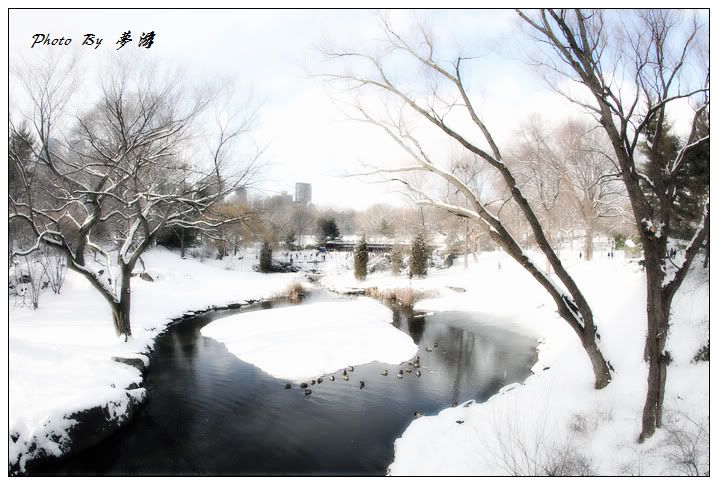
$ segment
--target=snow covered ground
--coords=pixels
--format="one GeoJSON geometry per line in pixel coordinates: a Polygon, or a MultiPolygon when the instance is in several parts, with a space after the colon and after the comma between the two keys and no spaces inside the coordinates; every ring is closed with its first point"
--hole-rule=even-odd
{"type": "Polygon", "coordinates": [[[251,266],[257,263],[255,255],[251,250],[240,259],[201,262],[191,259],[182,260],[176,253],[158,247],[142,255],[148,273],[155,279],[152,283],[137,277],[132,278],[132,336],[127,343],[115,336],[109,307],[95,290],[78,274],[69,271],[60,296],[43,291],[38,310],[16,306],[10,301],[9,324],[9,461],[22,469],[27,458],[44,452],[50,455],[61,455],[62,451],[57,443],[67,439],[67,429],[75,423],[65,417],[75,412],[112,402],[112,410],[120,421],[130,398],[143,399],[144,389],[125,390],[142,382],[140,371],[131,366],[113,361],[112,357],[139,358],[148,363],[147,353],[154,346],[154,339],[174,317],[179,317],[186,311],[207,309],[211,306],[269,298],[281,292],[293,281],[301,277],[297,274],[260,274],[252,271],[251,266]]]}
{"type": "Polygon", "coordinates": [[[393,316],[391,310],[384,305],[366,297],[349,301],[323,301],[296,306],[240,314],[216,320],[201,329],[201,333],[225,344],[229,351],[245,362],[253,364],[272,376],[297,382],[331,373],[351,365],[360,365],[377,361],[395,365],[412,358],[418,350],[411,337],[391,325],[393,316]]]}
{"type": "MultiPolygon", "coordinates": [[[[533,368],[534,374],[521,385],[510,385],[484,403],[470,403],[416,419],[395,443],[395,458],[388,471],[393,475],[598,474],[610,475],[703,473],[708,470],[709,363],[691,363],[691,359],[708,338],[708,274],[699,267],[692,271],[674,301],[672,325],[668,343],[673,359],[668,374],[665,427],[643,445],[637,444],[647,368],[641,357],[645,330],[645,276],[635,264],[598,255],[593,263],[580,260],[577,255],[563,254],[565,262],[592,306],[599,329],[602,350],[615,369],[612,382],[605,390],[594,391],[590,364],[572,330],[558,316],[550,297],[525,271],[501,252],[484,252],[464,270],[460,261],[446,270],[431,269],[428,277],[419,279],[380,273],[370,274],[365,282],[356,282],[351,271],[351,254],[333,253],[315,267],[326,272],[321,284],[336,291],[367,287],[430,289],[436,296],[417,303],[416,309],[430,311],[453,310],[479,313],[483,322],[509,327],[540,339],[539,361],[533,368]],[[683,455],[695,448],[693,461],[683,455]]],[[[143,257],[154,283],[133,278],[133,337],[127,344],[114,336],[108,307],[81,277],[70,273],[61,297],[44,292],[39,310],[11,307],[9,327],[9,391],[10,461],[26,458],[33,443],[51,454],[61,452],[48,436],[62,436],[70,424],[64,417],[73,411],[113,401],[113,411],[121,416],[129,392],[141,397],[144,389],[124,390],[142,379],[138,370],[111,360],[112,356],[148,358],[144,355],[171,318],[186,312],[239,301],[268,298],[282,291],[300,274],[261,275],[250,270],[257,257],[251,252],[242,260],[208,261],[180,260],[175,253],[156,248],[143,257]]],[[[203,333],[226,343],[231,352],[278,377],[296,381],[376,359],[389,363],[409,359],[416,349],[410,341],[393,333],[387,308],[364,298],[342,304],[342,313],[356,316],[352,334],[334,326],[332,301],[233,316],[204,328],[203,333]],[[286,311],[297,327],[289,328],[286,311]]]]}
{"type": "MultiPolygon", "coordinates": [[[[569,269],[592,306],[599,328],[602,350],[615,369],[612,382],[605,390],[594,391],[591,367],[573,331],[558,316],[548,295],[520,266],[499,253],[485,253],[466,271],[459,265],[447,270],[430,272],[428,278],[410,281],[411,287],[439,289],[440,296],[417,302],[415,309],[428,311],[457,310],[479,312],[483,319],[540,337],[539,362],[533,367],[534,374],[521,385],[510,385],[484,403],[445,409],[436,416],[426,416],[415,420],[395,443],[395,460],[388,471],[393,475],[535,475],[539,474],[674,475],[708,472],[709,363],[691,363],[693,356],[708,339],[708,272],[695,267],[674,301],[672,325],[667,346],[673,358],[668,374],[665,427],[643,445],[636,443],[646,386],[647,365],[641,360],[645,331],[645,274],[619,257],[586,262],[568,255],[569,269]]],[[[408,278],[370,275],[365,282],[357,283],[349,274],[328,276],[326,283],[333,288],[367,287],[390,288],[409,286],[408,278]]]]}

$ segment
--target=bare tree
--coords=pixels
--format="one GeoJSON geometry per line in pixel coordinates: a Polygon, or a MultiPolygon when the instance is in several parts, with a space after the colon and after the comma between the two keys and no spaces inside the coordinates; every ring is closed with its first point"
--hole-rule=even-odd
{"type": "Polygon", "coordinates": [[[584,253],[587,260],[592,259],[594,234],[599,230],[609,225],[608,222],[628,215],[624,209],[628,201],[625,189],[620,181],[619,171],[610,154],[610,142],[598,128],[588,123],[576,120],[568,120],[559,127],[556,134],[558,154],[554,154],[554,159],[559,161],[560,176],[564,183],[564,189],[585,229],[584,253]]]}
{"type": "Polygon", "coordinates": [[[510,151],[507,161],[516,175],[517,182],[528,199],[536,209],[539,218],[550,243],[555,246],[557,241],[557,236],[561,231],[562,225],[571,220],[567,215],[566,199],[565,195],[567,182],[563,176],[561,162],[555,154],[549,141],[544,122],[538,116],[534,116],[521,126],[516,143],[510,151]]]}
{"type": "Polygon", "coordinates": [[[623,207],[626,200],[625,189],[617,179],[619,171],[610,157],[611,147],[604,135],[589,123],[575,119],[562,122],[555,131],[547,129],[545,123],[534,120],[522,130],[521,141],[513,154],[518,171],[525,177],[530,200],[537,199],[536,203],[553,228],[558,228],[562,223],[575,226],[575,221],[580,221],[585,233],[583,253],[587,261],[592,259],[594,234],[598,231],[604,221],[625,215],[623,207]]]}
{"type": "Polygon", "coordinates": [[[84,107],[78,116],[59,122],[64,113],[63,104],[71,92],[63,79],[56,79],[57,69],[29,69],[33,76],[20,78],[33,109],[32,124],[38,141],[32,162],[18,165],[24,185],[23,196],[9,197],[10,220],[23,222],[36,237],[33,245],[15,250],[16,255],[31,254],[43,243],[63,251],[68,268],[83,275],[108,303],[112,311],[115,332],[119,335],[130,336],[131,274],[142,253],[151,246],[164,228],[198,228],[211,237],[216,229],[229,222],[214,212],[214,205],[235,188],[247,174],[247,166],[233,168],[225,151],[232,140],[247,129],[244,124],[224,125],[217,147],[210,158],[187,160],[182,155],[188,152],[201,115],[209,105],[209,96],[192,96],[179,79],[169,79],[152,70],[142,72],[125,64],[114,64],[107,69],[100,85],[100,100],[84,107]],[[45,176],[32,179],[26,175],[36,167],[45,176]]]}
{"type": "Polygon", "coordinates": [[[385,17],[380,19],[384,36],[377,54],[344,49],[324,51],[331,60],[350,63],[345,70],[326,75],[328,79],[347,83],[350,91],[368,94],[376,91],[388,100],[381,115],[374,114],[361,100],[355,103],[357,120],[374,124],[382,128],[409,156],[412,164],[395,168],[377,168],[367,171],[366,175],[380,175],[403,184],[419,206],[433,206],[474,220],[488,231],[494,241],[529,272],[552,297],[560,315],[576,333],[593,367],[596,388],[604,388],[610,382],[610,368],[598,346],[595,323],[590,306],[549,242],[539,219],[518,185],[515,176],[504,161],[502,154],[467,88],[463,78],[462,68],[470,59],[457,56],[449,65],[436,58],[433,37],[427,28],[419,27],[419,41],[413,42],[396,31],[385,17]],[[474,192],[470,187],[431,156],[426,143],[415,134],[409,119],[410,113],[478,157],[494,169],[508,189],[511,197],[525,219],[540,250],[551,264],[558,281],[541,270],[498,217],[499,207],[487,205],[484,194],[474,192]],[[406,174],[418,173],[449,183],[465,197],[467,206],[453,204],[411,183],[406,174]],[[397,80],[397,76],[408,70],[408,66],[416,67],[426,75],[422,83],[397,80]],[[463,131],[458,123],[453,122],[460,112],[471,128],[463,131]],[[473,140],[481,136],[484,148],[473,140]]]}
{"type": "Polygon", "coordinates": [[[671,357],[664,347],[668,335],[671,302],[684,279],[692,262],[708,235],[709,203],[706,198],[703,212],[681,261],[671,261],[668,256],[669,244],[668,236],[676,211],[677,176],[689,153],[709,142],[709,135],[699,136],[697,126],[702,114],[709,109],[708,63],[697,49],[707,36],[706,26],[682,12],[660,10],[624,11],[612,22],[607,11],[543,10],[536,12],[518,12],[539,41],[549,47],[538,61],[550,72],[571,80],[587,89],[588,97],[560,89],[558,84],[552,84],[556,90],[594,115],[608,136],[629,198],[644,250],[647,287],[647,330],[645,356],[649,363],[648,388],[643,414],[640,442],[651,436],[661,426],[667,367],[671,357]],[[669,108],[679,100],[693,100],[695,112],[689,135],[673,158],[661,157],[659,152],[663,137],[667,136],[669,108]],[[648,145],[648,159],[643,165],[639,154],[642,142],[648,145]]]}

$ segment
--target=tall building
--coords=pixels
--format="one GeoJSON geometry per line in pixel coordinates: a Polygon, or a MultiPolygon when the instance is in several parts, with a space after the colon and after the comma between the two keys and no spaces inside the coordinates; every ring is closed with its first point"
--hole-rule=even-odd
{"type": "Polygon", "coordinates": [[[307,183],[295,183],[295,202],[307,205],[311,203],[312,195],[312,188],[311,184],[307,183]]]}
{"type": "Polygon", "coordinates": [[[245,204],[248,202],[248,195],[247,190],[245,187],[241,187],[237,189],[236,188],[235,194],[237,198],[238,202],[245,204]]]}
{"type": "Polygon", "coordinates": [[[240,204],[248,204],[248,196],[247,189],[243,187],[240,187],[230,193],[224,200],[229,203],[240,204]]]}

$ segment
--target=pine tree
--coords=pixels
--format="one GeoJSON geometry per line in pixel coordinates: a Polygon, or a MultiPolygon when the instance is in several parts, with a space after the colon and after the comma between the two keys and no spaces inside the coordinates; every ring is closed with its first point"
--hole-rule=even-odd
{"type": "MultiPolygon", "coordinates": [[[[708,195],[709,185],[709,142],[693,150],[688,152],[676,176],[676,192],[671,198],[671,204],[674,210],[669,230],[669,236],[681,239],[691,239],[697,223],[701,218],[704,204],[708,195]]],[[[679,149],[682,145],[678,136],[673,133],[671,124],[664,120],[663,132],[654,155],[645,143],[641,150],[647,159],[642,168],[649,176],[651,180],[658,180],[658,170],[662,170],[676,158],[679,149]]],[[[701,137],[709,134],[709,122],[708,115],[704,112],[697,124],[697,136],[701,137]]],[[[656,195],[651,187],[645,186],[642,188],[655,208],[659,207],[656,195]]],[[[655,127],[655,121],[648,126],[647,138],[649,142],[654,143],[655,127]]]]}
{"type": "Polygon", "coordinates": [[[368,254],[367,243],[365,237],[363,237],[359,242],[355,248],[354,255],[354,273],[357,280],[362,281],[366,279],[367,272],[368,254]]]}
{"type": "Polygon", "coordinates": [[[390,258],[391,260],[392,274],[396,275],[400,274],[403,255],[401,248],[397,243],[392,250],[390,258]]]}
{"type": "MultiPolygon", "coordinates": [[[[696,224],[701,218],[705,201],[708,196],[710,175],[709,170],[710,147],[708,142],[687,153],[683,163],[676,174],[677,188],[674,201],[675,217],[672,224],[671,236],[683,239],[690,239],[695,231],[696,224]]],[[[709,121],[708,114],[704,111],[697,124],[696,131],[699,138],[709,134],[709,121]]]]}
{"type": "Polygon", "coordinates": [[[411,263],[410,261],[411,271],[413,276],[425,276],[427,272],[428,248],[427,248],[423,234],[419,233],[414,240],[411,249],[411,263]]]}
{"type": "Polygon", "coordinates": [[[332,217],[325,218],[323,217],[318,220],[318,236],[322,243],[326,242],[326,241],[338,238],[340,236],[340,232],[336,223],[335,219],[332,217]]]}
{"type": "Polygon", "coordinates": [[[260,272],[267,273],[272,271],[272,251],[269,242],[265,240],[260,251],[259,266],[260,272]]]}

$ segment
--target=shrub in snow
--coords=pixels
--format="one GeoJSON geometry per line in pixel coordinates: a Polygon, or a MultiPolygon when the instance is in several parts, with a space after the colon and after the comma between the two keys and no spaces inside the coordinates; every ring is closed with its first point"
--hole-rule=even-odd
{"type": "Polygon", "coordinates": [[[695,420],[681,410],[668,410],[665,415],[664,427],[666,436],[661,444],[660,450],[671,465],[670,474],[684,474],[688,476],[709,476],[709,431],[708,418],[695,420]]]}
{"type": "Polygon", "coordinates": [[[64,282],[67,271],[67,266],[65,262],[66,258],[61,252],[54,248],[50,247],[45,247],[40,254],[39,262],[42,267],[50,287],[55,294],[59,294],[64,282]]]}
{"type": "Polygon", "coordinates": [[[259,264],[259,268],[260,272],[268,273],[272,271],[272,251],[269,242],[265,240],[260,251],[259,264]]]}
{"type": "Polygon", "coordinates": [[[217,251],[216,248],[211,245],[203,244],[198,247],[191,248],[189,251],[190,256],[195,259],[200,259],[200,261],[204,261],[206,259],[213,259],[217,251]]]}
{"type": "Polygon", "coordinates": [[[427,273],[427,262],[429,254],[424,238],[423,234],[419,233],[412,243],[410,268],[413,276],[425,276],[427,273]]]}
{"type": "Polygon", "coordinates": [[[384,255],[374,258],[368,263],[368,273],[380,272],[389,270],[391,262],[390,258],[384,255]]]}
{"type": "Polygon", "coordinates": [[[393,288],[381,290],[375,287],[366,288],[366,296],[379,299],[386,302],[409,308],[412,308],[415,302],[421,299],[431,298],[436,296],[436,291],[422,290],[411,288],[393,288]]]}
{"type": "Polygon", "coordinates": [[[366,279],[367,271],[368,253],[366,240],[363,236],[355,248],[354,253],[354,274],[357,280],[362,281],[366,279]]]}
{"type": "Polygon", "coordinates": [[[619,233],[615,235],[614,236],[614,241],[615,249],[617,250],[621,250],[625,248],[626,242],[626,236],[623,234],[619,233]]]}
{"type": "Polygon", "coordinates": [[[284,291],[279,293],[275,295],[274,300],[280,300],[285,298],[294,303],[299,303],[305,295],[305,291],[303,286],[300,282],[294,281],[287,286],[284,291]]]}
{"type": "Polygon", "coordinates": [[[22,256],[13,260],[13,265],[9,272],[9,288],[20,300],[20,305],[31,304],[33,309],[38,309],[41,290],[45,288],[48,284],[43,268],[39,261],[36,252],[35,254],[22,256]]]}
{"type": "Polygon", "coordinates": [[[709,347],[709,343],[707,343],[707,344],[700,348],[695,355],[692,360],[693,363],[696,363],[700,361],[709,361],[709,354],[710,352],[709,347]]]}

